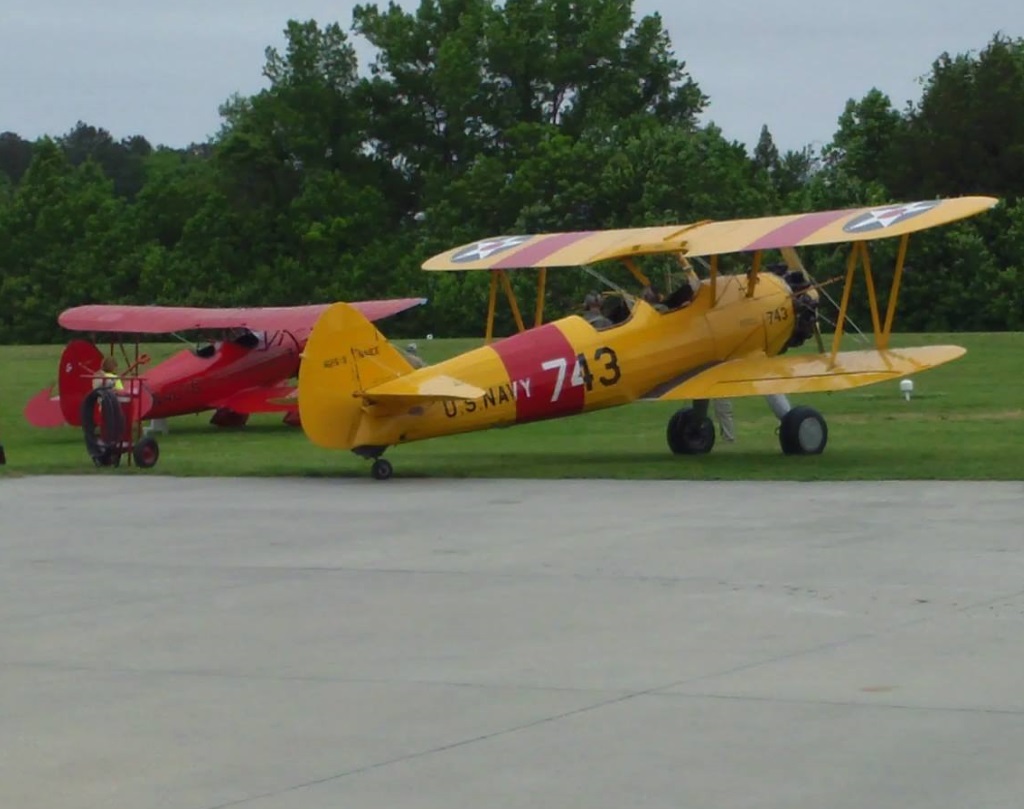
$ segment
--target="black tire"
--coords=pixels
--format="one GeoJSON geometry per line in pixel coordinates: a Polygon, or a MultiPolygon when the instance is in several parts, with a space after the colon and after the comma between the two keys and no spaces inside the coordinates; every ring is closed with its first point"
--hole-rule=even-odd
{"type": "Polygon", "coordinates": [[[692,455],[709,453],[715,444],[716,434],[713,422],[709,417],[700,415],[693,408],[687,408],[676,412],[669,420],[667,428],[667,441],[672,453],[692,455]]]}
{"type": "Polygon", "coordinates": [[[125,425],[123,411],[115,391],[109,388],[98,388],[89,392],[82,401],[80,412],[83,433],[87,451],[96,466],[118,466],[120,462],[120,447],[125,425]],[[100,406],[101,416],[100,425],[95,422],[95,407],[98,402],[100,406]]]}
{"type": "Polygon", "coordinates": [[[159,446],[157,441],[151,436],[145,436],[133,447],[133,458],[137,466],[141,468],[151,468],[157,463],[159,456],[159,446]]]}
{"type": "Polygon", "coordinates": [[[791,409],[781,420],[779,432],[780,445],[784,454],[791,455],[813,455],[822,453],[827,443],[828,429],[826,421],[817,410],[806,406],[799,406],[791,409]]]}
{"type": "Polygon", "coordinates": [[[384,459],[380,458],[375,460],[371,468],[371,473],[374,478],[378,480],[386,480],[392,477],[393,471],[392,463],[384,459]]]}

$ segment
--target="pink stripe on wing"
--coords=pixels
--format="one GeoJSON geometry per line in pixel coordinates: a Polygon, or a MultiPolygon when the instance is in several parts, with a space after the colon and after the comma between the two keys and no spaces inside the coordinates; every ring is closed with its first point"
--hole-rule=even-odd
{"type": "Polygon", "coordinates": [[[818,230],[839,219],[851,215],[851,210],[838,210],[812,213],[805,215],[782,226],[768,233],[740,250],[744,251],[770,249],[795,245],[818,230]]]}
{"type": "Polygon", "coordinates": [[[527,247],[516,251],[491,266],[495,269],[506,269],[531,266],[561,249],[592,235],[593,231],[584,231],[552,235],[544,238],[527,247]]]}

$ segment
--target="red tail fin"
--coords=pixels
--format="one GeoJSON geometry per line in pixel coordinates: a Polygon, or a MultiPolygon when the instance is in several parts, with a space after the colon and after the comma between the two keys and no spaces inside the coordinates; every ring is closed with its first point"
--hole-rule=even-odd
{"type": "Polygon", "coordinates": [[[61,410],[67,423],[76,426],[81,426],[80,408],[83,400],[93,387],[93,379],[99,371],[103,356],[99,349],[92,343],[86,340],[76,339],[68,343],[61,355],[58,382],[58,386],[61,410]]]}

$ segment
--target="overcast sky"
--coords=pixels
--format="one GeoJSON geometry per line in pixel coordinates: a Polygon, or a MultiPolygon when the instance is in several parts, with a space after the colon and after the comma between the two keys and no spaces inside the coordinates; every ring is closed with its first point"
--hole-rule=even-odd
{"type": "MultiPolygon", "coordinates": [[[[337,21],[349,30],[353,0],[5,0],[0,2],[0,131],[13,131],[28,139],[66,133],[79,120],[108,129],[116,139],[139,133],[155,144],[183,146],[215,134],[220,124],[217,106],[235,91],[247,95],[261,90],[265,46],[280,45],[288,18],[337,21]]],[[[720,0],[635,0],[635,16],[660,12],[678,56],[711,101],[704,119],[718,123],[727,138],[754,145],[763,124],[767,124],[781,150],[829,142],[846,100],[878,87],[899,107],[920,97],[919,81],[939,54],[981,50],[998,30],[1013,38],[1024,37],[1024,3],[1016,0],[720,0]]],[[[370,50],[356,37],[363,67],[370,50]]],[[[419,0],[400,0],[408,10],[419,0]]]]}

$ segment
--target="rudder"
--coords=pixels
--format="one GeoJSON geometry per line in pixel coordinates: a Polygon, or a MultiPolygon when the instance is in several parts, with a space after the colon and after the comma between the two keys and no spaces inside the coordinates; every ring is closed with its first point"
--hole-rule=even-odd
{"type": "Polygon", "coordinates": [[[103,355],[97,346],[88,340],[75,339],[70,341],[62,352],[58,377],[59,403],[66,422],[74,426],[82,426],[80,408],[85,397],[93,388],[93,378],[99,373],[103,355]]]}
{"type": "Polygon", "coordinates": [[[335,303],[325,310],[314,325],[302,355],[298,380],[298,407],[302,428],[309,440],[322,447],[334,449],[352,449],[356,444],[356,436],[363,413],[362,392],[382,383],[412,372],[414,368],[374,325],[354,307],[345,303],[335,303]]]}

